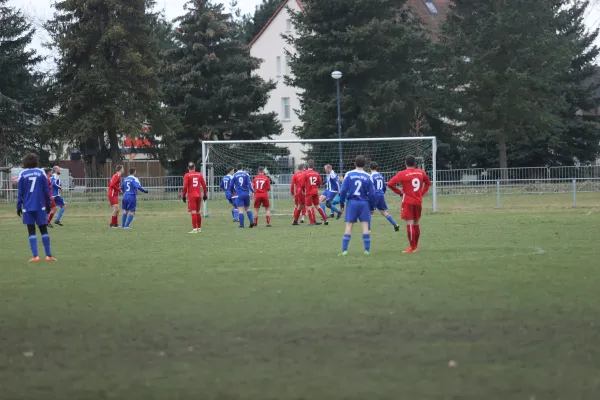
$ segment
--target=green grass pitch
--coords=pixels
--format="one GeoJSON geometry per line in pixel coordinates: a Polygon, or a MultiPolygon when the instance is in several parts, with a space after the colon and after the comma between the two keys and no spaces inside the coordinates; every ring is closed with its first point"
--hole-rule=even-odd
{"type": "MultiPolygon", "coordinates": [[[[494,210],[495,197],[440,198],[440,213],[423,216],[420,253],[401,254],[407,245],[405,230],[396,233],[383,217],[374,215],[371,257],[363,256],[360,230],[355,228],[348,257],[339,257],[343,221],[320,227],[291,226],[290,217],[274,217],[272,229],[264,228],[264,215],[258,229],[236,229],[223,202],[211,202],[212,217],[205,219],[202,235],[188,235],[190,219],[182,202],[141,202],[131,231],[109,230],[108,204],[72,204],[63,217],[64,226],[51,229],[52,248],[59,262],[30,264],[27,234],[10,205],[0,205],[0,398],[5,400],[124,399],[274,399],[388,399],[567,400],[600,398],[600,207],[600,194],[582,195],[575,210],[568,195],[506,197],[502,210],[494,210]]],[[[397,200],[389,202],[397,218],[397,200]]]]}

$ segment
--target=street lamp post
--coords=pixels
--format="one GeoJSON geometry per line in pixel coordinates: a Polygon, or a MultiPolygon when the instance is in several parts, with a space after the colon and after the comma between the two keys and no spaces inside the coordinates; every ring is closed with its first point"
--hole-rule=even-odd
{"type": "Polygon", "coordinates": [[[340,80],[343,76],[342,72],[338,71],[331,72],[331,77],[336,80],[337,94],[337,120],[338,128],[339,148],[339,173],[341,174],[343,171],[342,142],[341,140],[342,138],[341,115],[340,85],[340,80]]]}

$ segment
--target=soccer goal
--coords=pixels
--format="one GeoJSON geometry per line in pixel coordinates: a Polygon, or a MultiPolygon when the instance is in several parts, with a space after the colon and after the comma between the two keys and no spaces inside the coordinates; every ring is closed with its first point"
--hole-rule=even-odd
{"type": "MultiPolygon", "coordinates": [[[[436,137],[391,137],[386,138],[323,139],[305,140],[257,140],[203,141],[202,146],[202,171],[207,180],[210,200],[224,200],[224,195],[219,186],[222,178],[227,172],[228,168],[235,168],[236,164],[241,164],[252,178],[256,175],[258,167],[264,167],[272,182],[271,199],[271,209],[278,214],[285,215],[293,213],[293,205],[290,187],[292,175],[298,170],[298,166],[311,159],[315,161],[315,170],[324,175],[324,166],[330,164],[341,179],[347,171],[354,169],[353,160],[358,155],[364,155],[367,159],[367,171],[370,162],[375,161],[378,165],[378,169],[388,181],[400,170],[404,169],[405,156],[412,155],[416,157],[418,167],[426,171],[432,180],[432,186],[428,195],[429,201],[424,205],[426,209],[430,203],[434,213],[437,209],[436,176],[436,137]]],[[[210,202],[204,202],[204,213],[207,217],[217,205],[210,202]]]]}

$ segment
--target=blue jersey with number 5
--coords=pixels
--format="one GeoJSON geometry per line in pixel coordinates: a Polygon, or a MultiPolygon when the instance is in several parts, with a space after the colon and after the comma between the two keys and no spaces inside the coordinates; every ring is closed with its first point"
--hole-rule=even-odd
{"type": "Polygon", "coordinates": [[[375,205],[375,191],[371,180],[371,176],[366,172],[361,170],[354,170],[348,172],[345,177],[342,186],[340,197],[342,203],[347,201],[348,202],[352,200],[359,201],[368,201],[371,205],[375,205]]]}
{"type": "Polygon", "coordinates": [[[381,195],[385,194],[386,190],[386,183],[384,178],[379,172],[375,172],[371,175],[371,179],[373,183],[375,192],[377,195],[381,195]]]}
{"type": "Polygon", "coordinates": [[[129,195],[136,196],[138,191],[138,190],[145,193],[148,193],[147,190],[142,187],[138,179],[134,176],[131,175],[124,179],[121,186],[124,196],[129,195]]]}
{"type": "Polygon", "coordinates": [[[240,197],[249,196],[250,191],[254,192],[251,182],[250,177],[245,171],[237,171],[233,177],[233,188],[236,194],[240,197]]]}

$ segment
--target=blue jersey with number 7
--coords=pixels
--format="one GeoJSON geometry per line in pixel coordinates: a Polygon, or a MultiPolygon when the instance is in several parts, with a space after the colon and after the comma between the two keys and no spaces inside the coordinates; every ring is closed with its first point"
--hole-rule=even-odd
{"type": "Polygon", "coordinates": [[[372,207],[375,203],[375,192],[371,176],[366,172],[362,170],[354,170],[348,172],[345,176],[340,195],[341,204],[352,200],[359,201],[368,201],[372,207]]]}
{"type": "Polygon", "coordinates": [[[26,169],[21,172],[18,179],[18,192],[17,209],[22,209],[23,212],[43,211],[49,206],[51,201],[49,193],[50,189],[48,184],[48,180],[43,170],[36,168],[31,169],[26,169]]]}

